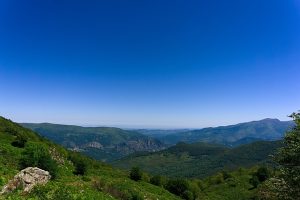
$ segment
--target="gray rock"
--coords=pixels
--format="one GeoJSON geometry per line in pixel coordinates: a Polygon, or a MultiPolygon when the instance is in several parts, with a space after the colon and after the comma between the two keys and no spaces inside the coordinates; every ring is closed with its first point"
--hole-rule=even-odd
{"type": "Polygon", "coordinates": [[[36,167],[29,167],[27,168],[22,170],[11,180],[5,185],[0,193],[0,195],[8,193],[13,191],[18,188],[22,187],[24,192],[30,192],[34,186],[39,185],[37,184],[43,185],[47,183],[50,180],[51,176],[49,172],[38,168],[36,167]]]}

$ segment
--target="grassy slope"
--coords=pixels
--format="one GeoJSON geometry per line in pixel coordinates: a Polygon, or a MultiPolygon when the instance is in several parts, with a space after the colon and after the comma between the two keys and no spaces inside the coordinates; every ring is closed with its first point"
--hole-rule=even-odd
{"type": "Polygon", "coordinates": [[[198,178],[203,178],[212,175],[221,170],[226,169],[233,170],[239,167],[250,167],[259,164],[269,162],[269,155],[273,153],[277,148],[281,146],[281,142],[279,141],[272,142],[264,141],[243,145],[232,149],[218,145],[211,145],[203,143],[199,143],[189,144],[181,143],[168,149],[159,152],[139,154],[129,156],[113,163],[113,165],[123,168],[129,168],[133,166],[139,166],[144,170],[153,174],[157,174],[175,177],[198,178]]]}
{"type": "Polygon", "coordinates": [[[12,147],[11,143],[17,134],[23,134],[29,139],[28,143],[37,143],[45,146],[49,149],[55,149],[63,160],[65,162],[59,166],[58,178],[49,182],[46,186],[39,190],[43,192],[36,192],[32,194],[22,195],[17,191],[7,196],[0,198],[11,199],[44,199],[38,195],[46,194],[49,198],[54,195],[53,193],[58,193],[61,199],[110,199],[121,198],[120,195],[131,193],[138,194],[147,198],[148,199],[178,199],[178,198],[162,188],[150,184],[142,181],[136,182],[129,179],[126,172],[112,168],[105,164],[86,158],[89,164],[89,169],[85,177],[77,176],[73,175],[74,168],[70,161],[66,159],[69,152],[60,146],[56,145],[49,141],[40,137],[29,129],[26,129],[15,123],[0,117],[0,186],[2,186],[8,182],[19,170],[19,160],[22,155],[23,148],[12,147]],[[97,189],[95,185],[96,181],[101,187],[97,189]]]}

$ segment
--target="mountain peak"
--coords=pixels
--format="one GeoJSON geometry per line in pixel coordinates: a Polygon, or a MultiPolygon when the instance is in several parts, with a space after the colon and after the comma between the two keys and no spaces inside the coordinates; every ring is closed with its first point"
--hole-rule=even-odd
{"type": "Polygon", "coordinates": [[[280,120],[276,118],[266,118],[259,121],[272,122],[280,122],[280,120]]]}

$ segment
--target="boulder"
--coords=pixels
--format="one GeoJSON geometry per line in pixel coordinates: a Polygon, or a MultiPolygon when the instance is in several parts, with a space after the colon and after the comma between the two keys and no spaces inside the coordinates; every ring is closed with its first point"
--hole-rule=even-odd
{"type": "Polygon", "coordinates": [[[34,186],[38,185],[39,184],[43,185],[47,183],[50,179],[51,177],[49,172],[38,168],[36,167],[29,167],[27,168],[22,170],[11,180],[5,185],[0,193],[0,195],[3,194],[11,192],[18,188],[22,188],[24,192],[30,192],[34,186]]]}

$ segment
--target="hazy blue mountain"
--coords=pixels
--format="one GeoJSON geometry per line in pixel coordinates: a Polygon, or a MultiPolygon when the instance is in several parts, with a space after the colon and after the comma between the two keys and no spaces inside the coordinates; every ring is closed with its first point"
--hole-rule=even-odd
{"type": "Polygon", "coordinates": [[[254,141],[264,140],[267,141],[272,141],[281,139],[289,128],[293,127],[294,123],[291,121],[281,121],[277,119],[264,119],[262,120],[236,124],[236,125],[225,126],[205,128],[197,130],[187,130],[163,135],[161,134],[147,134],[162,141],[163,143],[171,145],[181,141],[189,143],[200,142],[205,142],[212,143],[221,144],[229,146],[238,146],[238,145],[250,143],[254,141]]]}
{"type": "Polygon", "coordinates": [[[154,174],[176,177],[195,178],[203,178],[222,170],[233,170],[242,167],[249,167],[260,164],[274,164],[269,157],[276,152],[278,148],[282,146],[282,141],[258,141],[253,143],[237,146],[239,147],[232,148],[221,145],[204,143],[200,142],[191,144],[181,142],[176,145],[162,151],[151,153],[147,152],[141,153],[136,153],[111,163],[115,166],[127,169],[129,169],[134,166],[138,166],[144,170],[154,174]]]}
{"type": "Polygon", "coordinates": [[[155,151],[159,150],[164,149],[165,145],[158,140],[149,137],[135,131],[125,130],[117,128],[109,127],[85,127],[69,125],[64,125],[45,123],[38,124],[26,123],[22,123],[21,125],[34,131],[47,138],[72,150],[81,151],[86,154],[96,159],[106,161],[110,161],[127,155],[134,152],[141,151],[155,151]]]}
{"type": "Polygon", "coordinates": [[[191,130],[193,129],[135,129],[135,131],[136,131],[145,135],[146,135],[159,138],[162,137],[166,136],[167,135],[179,133],[186,132],[191,130]]]}

